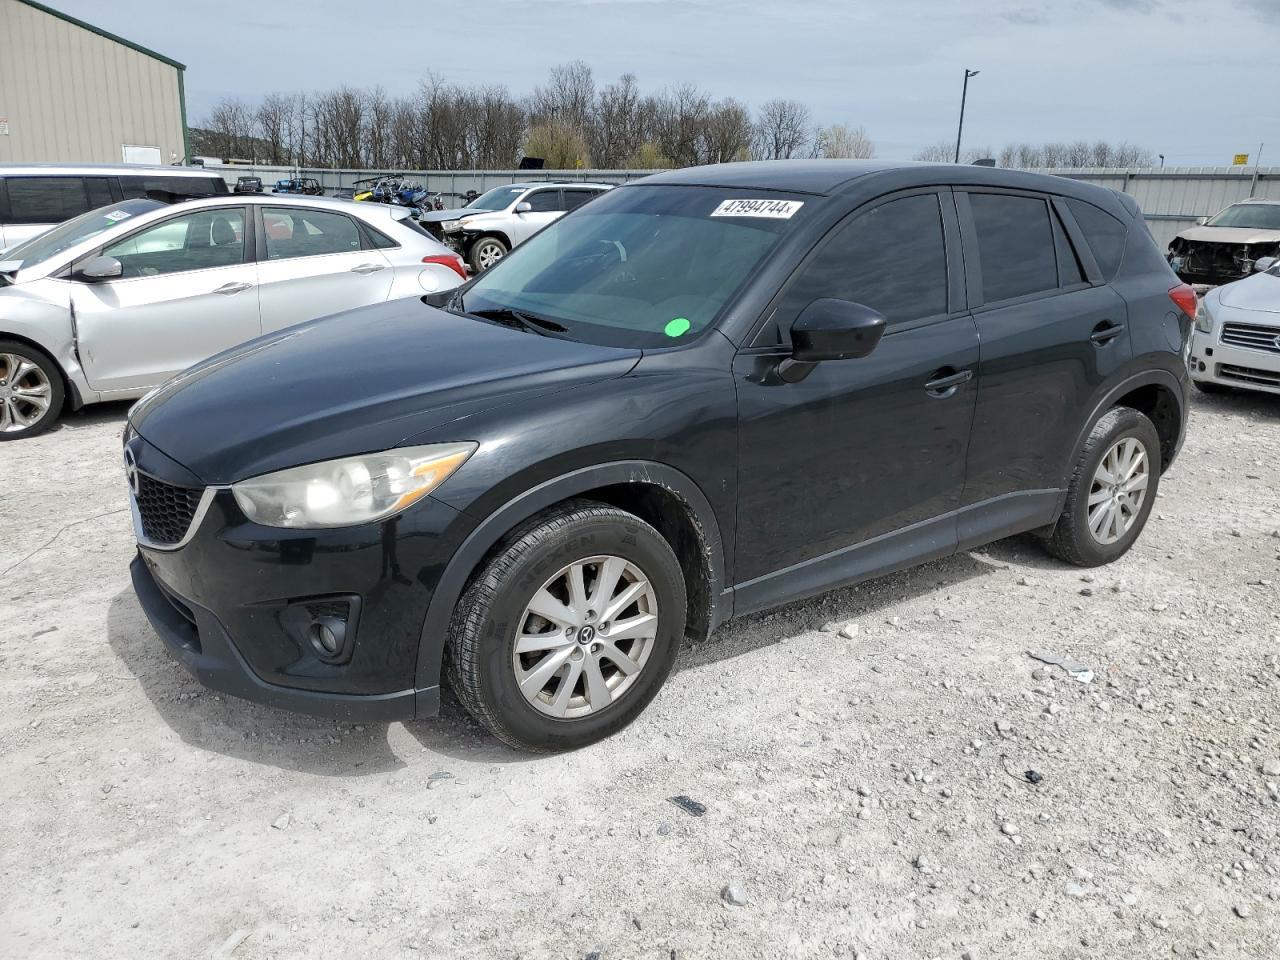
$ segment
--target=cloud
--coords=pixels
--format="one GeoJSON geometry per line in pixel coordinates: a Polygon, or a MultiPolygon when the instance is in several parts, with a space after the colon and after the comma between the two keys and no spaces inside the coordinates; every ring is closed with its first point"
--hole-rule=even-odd
{"type": "Polygon", "coordinates": [[[1041,25],[1050,21],[1047,11],[1037,10],[1027,7],[1021,7],[1003,11],[998,14],[1002,19],[1014,24],[1028,26],[1041,25]]]}

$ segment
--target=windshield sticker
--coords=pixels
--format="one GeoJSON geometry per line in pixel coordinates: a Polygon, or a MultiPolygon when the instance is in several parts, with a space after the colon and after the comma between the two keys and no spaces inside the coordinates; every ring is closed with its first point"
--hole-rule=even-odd
{"type": "Polygon", "coordinates": [[[664,328],[665,335],[672,338],[680,337],[689,331],[691,324],[687,318],[681,317],[677,317],[668,322],[664,328]]]}
{"type": "Polygon", "coordinates": [[[131,215],[129,212],[121,210],[115,210],[104,215],[105,219],[113,223],[121,221],[130,217],[131,215]]]}
{"type": "Polygon", "coordinates": [[[748,217],[782,219],[790,219],[804,204],[800,201],[740,198],[723,201],[710,215],[714,217],[748,217]]]}

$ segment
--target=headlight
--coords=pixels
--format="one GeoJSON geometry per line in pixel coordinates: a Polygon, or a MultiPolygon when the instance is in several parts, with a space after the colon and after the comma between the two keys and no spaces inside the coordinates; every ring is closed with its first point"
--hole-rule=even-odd
{"type": "Polygon", "coordinates": [[[446,233],[452,233],[462,231],[465,221],[461,220],[455,220],[453,221],[448,221],[442,224],[442,231],[446,233]]]}
{"type": "Polygon", "coordinates": [[[251,521],[268,526],[291,528],[330,528],[373,522],[392,516],[433,491],[464,463],[477,448],[477,443],[451,443],[402,448],[297,467],[238,482],[231,487],[236,502],[251,521]]]}
{"type": "Polygon", "coordinates": [[[1206,333],[1212,332],[1213,323],[1213,319],[1207,308],[1206,303],[1207,298],[1202,297],[1198,302],[1195,315],[1195,326],[1197,330],[1206,333]]]}

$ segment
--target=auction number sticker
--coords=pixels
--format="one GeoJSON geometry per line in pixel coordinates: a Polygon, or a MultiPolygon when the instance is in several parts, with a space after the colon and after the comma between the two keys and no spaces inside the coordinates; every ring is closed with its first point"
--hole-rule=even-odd
{"type": "Polygon", "coordinates": [[[128,211],[116,210],[104,215],[105,219],[112,222],[118,222],[128,218],[132,215],[128,211]]]}
{"type": "Polygon", "coordinates": [[[743,198],[724,200],[711,214],[712,217],[748,217],[782,219],[790,219],[803,205],[803,201],[743,198]]]}

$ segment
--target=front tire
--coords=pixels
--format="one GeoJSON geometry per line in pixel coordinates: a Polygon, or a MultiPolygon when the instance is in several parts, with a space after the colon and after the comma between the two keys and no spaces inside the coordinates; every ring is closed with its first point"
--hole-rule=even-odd
{"type": "Polygon", "coordinates": [[[1115,407],[1098,419],[1083,447],[1073,471],[1064,508],[1045,546],[1057,558],[1079,566],[1090,567],[1113,562],[1129,550],[1144,527],[1156,498],[1162,466],[1159,434],[1148,417],[1133,408],[1115,407]]]}
{"type": "Polygon", "coordinates": [[[510,250],[500,237],[492,236],[485,236],[475,241],[468,250],[467,259],[474,273],[480,273],[490,268],[506,255],[510,250]]]}
{"type": "Polygon", "coordinates": [[[686,598],[683,574],[674,552],[658,531],[633,514],[596,502],[581,500],[566,503],[518,527],[477,574],[458,602],[452,621],[446,668],[450,685],[468,711],[494,735],[513,747],[540,752],[575,749],[608,737],[630,723],[653,699],[672,669],[686,624],[686,598]]]}
{"type": "Polygon", "coordinates": [[[24,439],[44,432],[56,421],[63,407],[65,393],[61,376],[56,364],[43,352],[19,341],[0,340],[0,441],[24,439]]]}

